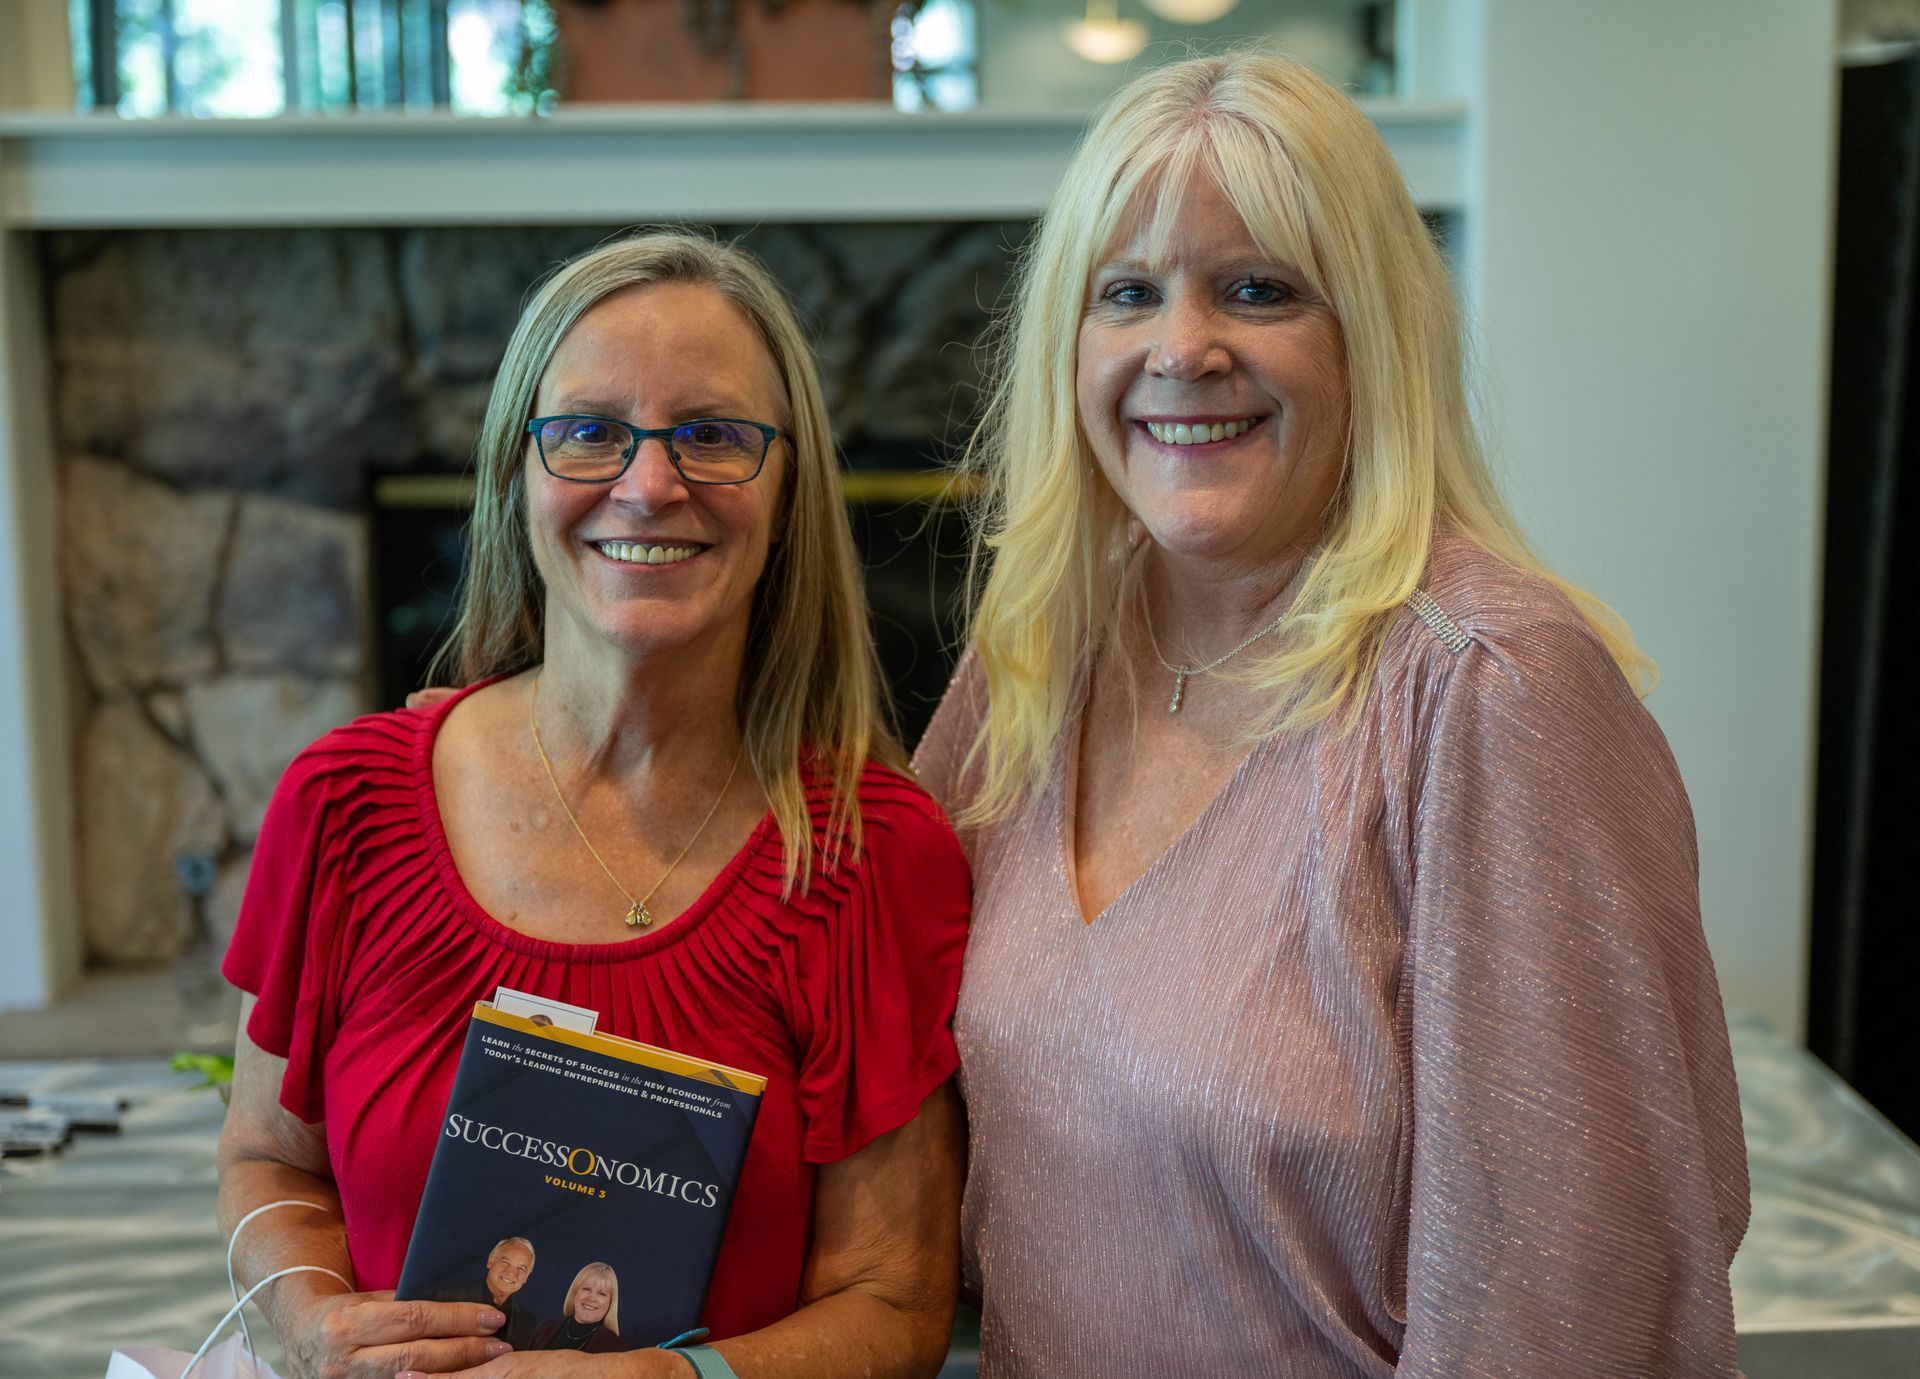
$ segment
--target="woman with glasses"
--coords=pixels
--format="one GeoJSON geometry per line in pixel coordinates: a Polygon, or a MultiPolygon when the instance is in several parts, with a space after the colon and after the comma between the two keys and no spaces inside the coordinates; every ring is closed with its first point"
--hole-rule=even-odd
{"type": "MultiPolygon", "coordinates": [[[[462,1371],[500,1353],[499,1317],[478,1305],[387,1301],[401,1266],[471,1005],[501,985],[597,1010],[601,1029],[769,1077],[702,1319],[718,1345],[691,1356],[655,1349],[599,1358],[516,1356],[502,1374],[714,1375],[930,1375],[944,1356],[954,1300],[959,1149],[950,1030],[970,890],[964,860],[942,814],[908,778],[886,722],[820,389],[802,334],[766,272],[740,252],[691,237],[652,234],[599,248],[561,269],[523,312],[495,382],[479,446],[468,574],[443,673],[468,688],[424,713],[377,714],[326,736],[293,763],[269,810],[225,971],[249,995],[222,1155],[222,1222],[277,1198],[322,1202],[326,1211],[275,1211],[248,1225],[236,1248],[243,1279],[297,1264],[324,1265],[363,1292],[312,1272],[275,1283],[266,1305],[299,1375],[462,1371]]],[[[669,1339],[622,1334],[636,1348],[669,1339]]]]}

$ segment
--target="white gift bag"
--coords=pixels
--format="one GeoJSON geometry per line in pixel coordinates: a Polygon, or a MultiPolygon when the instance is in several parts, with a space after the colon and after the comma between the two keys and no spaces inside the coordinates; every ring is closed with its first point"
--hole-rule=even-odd
{"type": "MultiPolygon", "coordinates": [[[[183,1379],[193,1357],[185,1352],[161,1346],[136,1345],[117,1349],[111,1357],[104,1379],[183,1379]]],[[[193,1368],[191,1379],[281,1379],[271,1365],[249,1354],[237,1334],[204,1354],[193,1368]]]]}
{"type": "MultiPolygon", "coordinates": [[[[231,1308],[216,1323],[197,1351],[190,1355],[167,1347],[136,1345],[114,1350],[104,1379],[281,1379],[271,1366],[256,1356],[243,1314],[247,1304],[267,1285],[295,1273],[320,1272],[348,1283],[332,1270],[310,1265],[291,1266],[267,1275],[241,1295],[233,1282],[231,1241],[228,1256],[229,1282],[237,1298],[231,1308]],[[216,1346],[215,1339],[235,1320],[240,1320],[241,1333],[216,1346]]],[[[242,1219],[242,1225],[265,1207],[242,1219]]]]}
{"type": "Polygon", "coordinates": [[[336,1279],[351,1291],[353,1284],[334,1270],[314,1265],[293,1265],[267,1275],[241,1294],[234,1273],[234,1250],[242,1230],[251,1220],[272,1209],[292,1207],[327,1210],[323,1204],[299,1199],[282,1199],[253,1208],[238,1221],[227,1245],[226,1268],[234,1303],[213,1327],[197,1352],[190,1355],[167,1347],[138,1345],[116,1349],[111,1356],[105,1379],[281,1379],[270,1364],[256,1357],[244,1315],[246,1306],[262,1290],[275,1281],[298,1273],[320,1273],[336,1279]],[[215,1347],[214,1341],[234,1320],[240,1321],[241,1333],[215,1347]]]}

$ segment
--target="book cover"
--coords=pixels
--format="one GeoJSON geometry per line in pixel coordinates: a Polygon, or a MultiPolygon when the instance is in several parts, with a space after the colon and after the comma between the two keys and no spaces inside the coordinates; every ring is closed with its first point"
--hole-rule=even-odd
{"type": "Polygon", "coordinates": [[[655,1345],[697,1325],[765,1082],[762,1077],[613,1036],[539,1023],[479,1002],[470,1021],[396,1296],[490,1301],[512,1286],[503,1336],[518,1348],[621,1350],[655,1345]]]}

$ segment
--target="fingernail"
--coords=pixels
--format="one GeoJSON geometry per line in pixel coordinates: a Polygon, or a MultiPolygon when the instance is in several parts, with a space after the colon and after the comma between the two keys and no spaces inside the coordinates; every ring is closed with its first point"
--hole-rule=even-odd
{"type": "Polygon", "coordinates": [[[503,1313],[493,1310],[483,1310],[480,1317],[480,1324],[487,1329],[496,1329],[504,1324],[506,1319],[503,1313]]]}
{"type": "Polygon", "coordinates": [[[485,1347],[485,1353],[489,1359],[511,1352],[513,1346],[503,1341],[489,1341],[485,1347]]]}

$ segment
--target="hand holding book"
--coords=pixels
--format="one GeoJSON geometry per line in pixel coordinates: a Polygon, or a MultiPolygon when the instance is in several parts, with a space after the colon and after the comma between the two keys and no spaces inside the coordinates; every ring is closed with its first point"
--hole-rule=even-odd
{"type": "MultiPolygon", "coordinates": [[[[396,1302],[392,1292],[349,1293],[306,1287],[300,1300],[276,1309],[275,1330],[286,1348],[289,1374],[387,1375],[406,1365],[428,1373],[456,1373],[509,1353],[512,1348],[492,1335],[502,1319],[496,1310],[446,1302],[396,1302]]],[[[275,1286],[301,1286],[302,1276],[275,1286]]]]}
{"type": "MultiPolygon", "coordinates": [[[[475,1007],[398,1290],[399,1298],[489,1304],[503,1318],[496,1336],[515,1350],[611,1354],[659,1344],[697,1324],[765,1082],[753,1074],[596,1032],[591,1012],[504,991],[475,1007]]],[[[687,1368],[685,1361],[662,1355],[669,1373],[687,1368]]]]}

